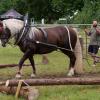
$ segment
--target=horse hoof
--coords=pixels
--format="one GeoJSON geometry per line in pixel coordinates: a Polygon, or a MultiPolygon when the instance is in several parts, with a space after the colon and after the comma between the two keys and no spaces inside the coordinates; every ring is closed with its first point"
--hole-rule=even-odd
{"type": "Polygon", "coordinates": [[[31,78],[33,78],[37,76],[35,74],[31,74],[31,78]]]}
{"type": "Polygon", "coordinates": [[[75,74],[70,73],[68,73],[67,76],[71,77],[75,74]]]}
{"type": "Polygon", "coordinates": [[[20,74],[16,74],[15,78],[16,77],[18,79],[22,78],[21,77],[21,75],[20,74]]]}
{"type": "Polygon", "coordinates": [[[68,72],[67,76],[71,76],[69,77],[74,76],[74,69],[72,69],[74,68],[70,69],[69,74],[68,72]]]}

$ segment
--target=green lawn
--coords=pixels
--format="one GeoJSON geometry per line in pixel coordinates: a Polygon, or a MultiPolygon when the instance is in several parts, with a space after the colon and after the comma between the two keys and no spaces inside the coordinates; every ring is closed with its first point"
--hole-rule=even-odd
{"type": "MultiPolygon", "coordinates": [[[[43,87],[45,86],[37,87],[39,89],[40,95],[38,99],[39,100],[100,100],[100,86],[83,86],[77,85],[79,86],[73,85],[75,86],[70,85],[66,86],[49,86],[43,87]]],[[[48,54],[48,59],[49,57],[50,63],[47,65],[45,65],[41,64],[42,57],[39,55],[35,55],[35,61],[37,72],[37,77],[52,77],[56,76],[57,77],[62,76],[60,77],[65,77],[67,76],[68,68],[69,59],[63,54],[59,52],[54,52],[50,54],[48,54]]],[[[9,46],[9,47],[4,48],[0,47],[0,64],[17,64],[22,55],[23,55],[22,52],[20,52],[19,48],[14,48],[9,46]]],[[[0,78],[1,80],[5,80],[9,78],[14,78],[17,70],[17,66],[16,68],[10,68],[0,69],[0,78]]],[[[30,78],[30,75],[32,71],[31,66],[27,67],[23,67],[23,78],[30,78]]],[[[1,92],[0,96],[0,100],[16,100],[16,99],[15,98],[14,96],[3,94],[1,92]]],[[[87,65],[86,59],[84,62],[84,68],[85,72],[95,72],[92,67],[87,65]]],[[[100,66],[98,63],[96,67],[98,73],[99,72],[100,72],[100,66]]],[[[24,98],[19,98],[18,100],[24,100],[24,98]]],[[[28,59],[26,62],[27,63],[29,63],[28,59]]],[[[91,61],[88,62],[91,64],[91,61]]]]}

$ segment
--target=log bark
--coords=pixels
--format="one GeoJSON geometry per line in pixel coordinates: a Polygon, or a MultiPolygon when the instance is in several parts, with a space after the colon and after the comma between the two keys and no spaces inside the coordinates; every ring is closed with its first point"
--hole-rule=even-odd
{"type": "MultiPolygon", "coordinates": [[[[99,77],[95,78],[97,77],[93,78],[94,77],[88,78],[80,78],[76,77],[78,78],[49,78],[35,79],[31,79],[23,80],[23,82],[22,86],[26,86],[26,84],[30,85],[31,86],[40,86],[43,85],[41,86],[46,85],[44,86],[53,85],[100,85],[100,78],[99,77]]],[[[9,80],[6,82],[0,82],[0,85],[5,85],[7,82],[8,86],[18,86],[19,80],[9,80]]]]}
{"type": "MultiPolygon", "coordinates": [[[[2,68],[11,67],[15,67],[19,65],[17,64],[2,64],[4,65],[0,65],[0,69],[2,68]]],[[[25,64],[22,66],[30,66],[30,64],[25,64]]]]}
{"type": "MultiPolygon", "coordinates": [[[[10,94],[15,95],[17,87],[12,87],[0,86],[0,92],[7,94],[10,94]]],[[[19,95],[22,96],[24,96],[26,99],[28,90],[27,88],[21,88],[19,95]]]]}
{"type": "MultiPolygon", "coordinates": [[[[23,87],[20,89],[19,96],[26,98],[24,99],[27,100],[37,100],[37,99],[39,95],[39,93],[37,89],[33,87],[29,88],[27,87],[23,87]]],[[[12,87],[0,86],[0,92],[3,93],[13,95],[15,95],[17,88],[18,87],[12,87]]]]}

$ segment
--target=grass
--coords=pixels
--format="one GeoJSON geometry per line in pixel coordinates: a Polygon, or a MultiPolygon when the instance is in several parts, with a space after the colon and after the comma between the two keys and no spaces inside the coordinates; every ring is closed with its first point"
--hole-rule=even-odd
{"type": "MultiPolygon", "coordinates": [[[[39,100],[100,100],[100,96],[99,94],[100,90],[100,86],[94,86],[90,85],[86,86],[74,85],[69,85],[65,86],[46,86],[36,87],[39,89],[40,95],[38,99],[39,100]]],[[[65,55],[59,52],[54,52],[50,54],[48,54],[48,57],[50,61],[50,63],[46,65],[41,64],[42,57],[39,55],[35,55],[35,60],[37,72],[37,77],[52,77],[56,76],[57,77],[61,76],[62,77],[66,77],[67,75],[69,60],[65,55]]],[[[18,47],[13,48],[9,46],[5,48],[0,47],[0,64],[14,64],[18,63],[19,60],[23,54],[20,51],[18,47]]],[[[9,78],[14,78],[17,70],[17,66],[16,68],[10,68],[0,69],[0,79],[2,80],[11,79],[9,78]]],[[[32,71],[31,67],[30,66],[28,67],[23,67],[23,78],[30,78],[30,75],[32,71]]],[[[0,100],[16,100],[16,99],[15,98],[14,96],[4,94],[0,93],[0,100]]],[[[85,63],[85,68],[84,66],[85,72],[94,72],[93,68],[89,66],[88,65],[85,59],[84,65],[85,63]]],[[[99,71],[100,73],[100,65],[99,63],[96,67],[98,73],[99,71]]],[[[19,98],[18,100],[24,100],[24,98],[19,98]]],[[[29,63],[28,59],[25,63],[29,63]]],[[[91,64],[91,61],[88,62],[91,64]]]]}

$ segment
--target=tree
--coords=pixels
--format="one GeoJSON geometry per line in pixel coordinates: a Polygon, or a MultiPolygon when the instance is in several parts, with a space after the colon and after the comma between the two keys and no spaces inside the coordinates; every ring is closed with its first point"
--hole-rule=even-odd
{"type": "Polygon", "coordinates": [[[16,2],[18,0],[1,0],[0,3],[0,14],[1,14],[8,10],[8,9],[15,8],[16,2]]]}
{"type": "Polygon", "coordinates": [[[95,19],[96,20],[100,20],[100,13],[99,15],[100,9],[100,1],[98,0],[85,0],[84,3],[84,8],[83,6],[82,11],[79,11],[77,15],[74,17],[73,22],[76,23],[90,23],[95,19]]]}
{"type": "Polygon", "coordinates": [[[61,17],[65,17],[72,16],[75,14],[73,13],[77,11],[77,10],[81,11],[81,7],[82,8],[84,4],[83,0],[68,0],[70,1],[66,0],[1,0],[0,3],[0,13],[4,13],[2,12],[9,10],[7,9],[13,8],[15,9],[22,14],[26,14],[24,13],[29,12],[30,16],[30,17],[34,17],[35,19],[39,20],[43,18],[45,18],[47,22],[51,23],[55,20],[56,20],[61,17]]]}

